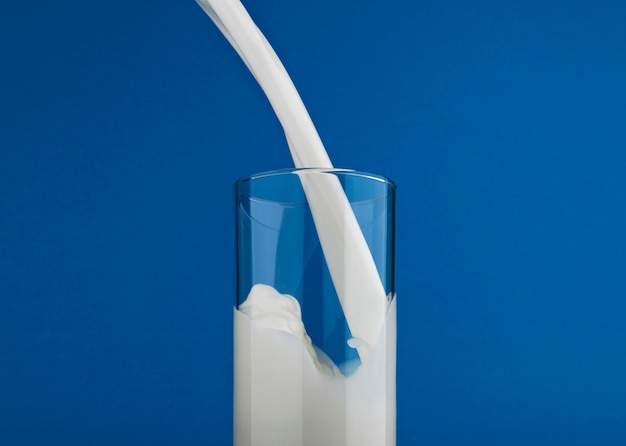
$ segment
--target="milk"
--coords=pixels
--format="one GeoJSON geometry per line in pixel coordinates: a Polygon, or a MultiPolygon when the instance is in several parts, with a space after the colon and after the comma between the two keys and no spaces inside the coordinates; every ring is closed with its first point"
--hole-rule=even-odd
{"type": "MultiPolygon", "coordinates": [[[[314,346],[306,331],[298,301],[266,285],[256,284],[234,315],[235,347],[235,446],[395,446],[395,379],[396,315],[395,298],[388,299],[374,260],[351,206],[338,179],[332,174],[317,173],[310,175],[305,171],[298,171],[315,226],[328,270],[352,338],[345,342],[357,351],[360,361],[354,372],[345,377],[325,353],[314,346]]],[[[197,0],[241,57],[265,93],[283,127],[295,166],[299,168],[332,168],[332,163],[292,82],[278,57],[239,0],[197,0]]]]}
{"type": "Polygon", "coordinates": [[[395,440],[396,298],[389,301],[382,330],[366,361],[351,376],[345,377],[327,356],[311,343],[301,319],[300,307],[297,300],[266,285],[254,286],[245,302],[234,313],[235,339],[235,446],[394,446],[395,440]]]}

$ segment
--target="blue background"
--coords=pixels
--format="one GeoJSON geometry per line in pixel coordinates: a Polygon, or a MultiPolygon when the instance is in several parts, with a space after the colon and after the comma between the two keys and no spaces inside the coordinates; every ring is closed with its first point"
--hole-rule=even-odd
{"type": "MultiPolygon", "coordinates": [[[[277,50],[298,87],[336,166],[378,172],[398,183],[397,288],[399,294],[398,439],[399,446],[506,445],[626,445],[626,3],[620,1],[462,2],[458,1],[248,0],[246,5],[277,50]]],[[[0,445],[229,445],[231,437],[232,345],[232,306],[235,296],[232,182],[253,172],[292,166],[282,132],[260,89],[219,32],[193,0],[24,2],[1,0],[0,11],[0,445]]]]}

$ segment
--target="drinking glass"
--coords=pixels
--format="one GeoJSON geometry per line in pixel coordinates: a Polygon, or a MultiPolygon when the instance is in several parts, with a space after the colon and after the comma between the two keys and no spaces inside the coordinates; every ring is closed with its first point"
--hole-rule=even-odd
{"type": "MultiPolygon", "coordinates": [[[[395,209],[395,184],[380,175],[340,169],[289,169],[256,174],[235,183],[237,247],[237,292],[234,316],[234,385],[234,445],[240,446],[395,446],[396,392],[395,376],[396,356],[396,306],[394,277],[395,209]],[[328,249],[320,243],[318,233],[321,217],[310,210],[310,185],[336,182],[345,196],[369,250],[384,293],[384,319],[375,345],[371,345],[365,358],[358,349],[359,340],[353,337],[337,290],[338,276],[344,270],[327,263],[328,249]]],[[[354,231],[355,226],[343,225],[341,216],[333,229],[335,239],[340,241],[347,237],[342,231],[354,231]]],[[[332,198],[317,195],[318,201],[328,199],[331,214],[337,210],[331,207],[332,198]]],[[[333,255],[343,256],[341,243],[333,255]]],[[[351,256],[338,258],[340,264],[351,256]]]]}

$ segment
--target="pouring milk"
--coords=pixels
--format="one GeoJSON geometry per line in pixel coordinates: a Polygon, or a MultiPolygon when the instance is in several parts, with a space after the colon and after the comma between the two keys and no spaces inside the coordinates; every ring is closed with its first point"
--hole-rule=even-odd
{"type": "MultiPolygon", "coordinates": [[[[362,364],[352,376],[343,376],[332,362],[312,344],[304,326],[297,300],[261,283],[253,287],[246,301],[235,310],[235,360],[239,368],[235,381],[235,442],[237,446],[332,446],[391,446],[395,443],[395,300],[387,298],[375,264],[352,209],[338,179],[332,175],[312,176],[303,171],[299,174],[333,283],[362,364]],[[281,371],[245,367],[254,363],[286,364],[281,371]],[[276,395],[274,389],[281,389],[281,395],[276,395]]],[[[306,109],[284,67],[239,0],[197,0],[240,56],[263,89],[283,127],[295,167],[331,168],[332,164],[306,109]]]]}

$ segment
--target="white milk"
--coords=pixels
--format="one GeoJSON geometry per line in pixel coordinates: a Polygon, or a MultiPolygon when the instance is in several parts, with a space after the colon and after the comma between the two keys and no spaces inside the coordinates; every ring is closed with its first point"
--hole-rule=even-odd
{"type": "Polygon", "coordinates": [[[383,327],[367,361],[348,377],[343,376],[328,357],[313,346],[302,322],[299,304],[292,296],[281,294],[267,285],[255,285],[244,303],[234,313],[235,341],[235,446],[395,446],[396,298],[389,303],[383,327]]]}
{"type": "MultiPolygon", "coordinates": [[[[300,178],[309,204],[324,256],[347,323],[353,336],[350,345],[357,349],[361,364],[350,377],[343,376],[325,354],[314,347],[303,325],[298,301],[264,285],[255,285],[246,300],[235,313],[235,446],[395,446],[395,370],[396,320],[395,297],[388,306],[383,286],[367,244],[339,181],[331,175],[311,176],[302,173],[300,178]]],[[[197,0],[241,57],[261,86],[281,123],[296,167],[331,168],[332,164],[299,95],[278,57],[239,0],[197,0]]]]}

